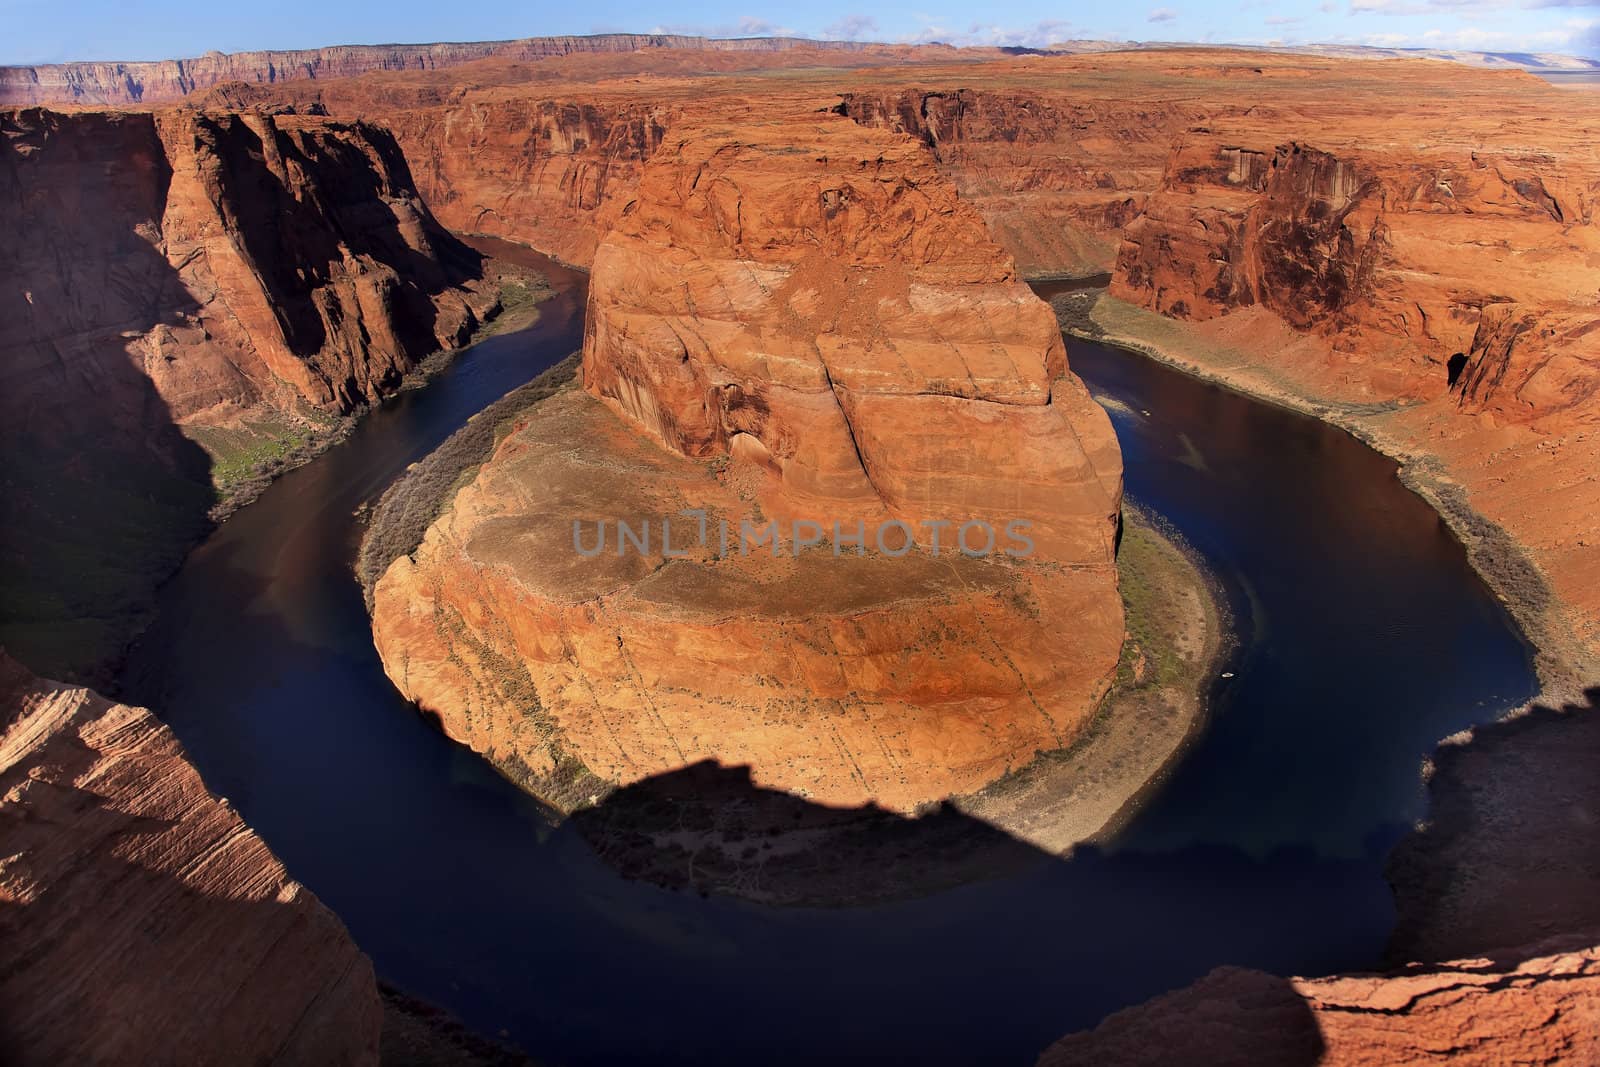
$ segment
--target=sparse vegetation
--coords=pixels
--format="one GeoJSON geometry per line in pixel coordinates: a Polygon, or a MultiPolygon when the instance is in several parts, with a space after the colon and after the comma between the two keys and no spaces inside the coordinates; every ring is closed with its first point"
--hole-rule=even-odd
{"type": "Polygon", "coordinates": [[[357,573],[370,609],[373,587],[395,559],[414,552],[430,525],[443,513],[460,488],[466,485],[508,432],[516,416],[528,406],[552,395],[574,380],[580,360],[575,354],[482,410],[431,453],[416,464],[390,486],[368,513],[367,527],[357,559],[357,573]]]}
{"type": "Polygon", "coordinates": [[[1183,545],[1180,535],[1161,519],[1128,504],[1125,509],[1124,531],[1119,552],[1120,587],[1124,605],[1127,636],[1118,669],[1117,685],[1143,687],[1177,686],[1194,689],[1205,683],[1211,665],[1204,653],[1205,630],[1220,630],[1219,595],[1213,595],[1209,605],[1203,589],[1196,588],[1200,572],[1183,545]]]}
{"type": "Polygon", "coordinates": [[[1070,746],[1040,756],[976,794],[956,801],[961,810],[1015,833],[1052,852],[1116,832],[1204,724],[1206,695],[1227,648],[1225,600],[1198,558],[1163,521],[1125,502],[1123,531],[1118,557],[1126,635],[1113,683],[1094,715],[1070,746]]]}
{"type": "Polygon", "coordinates": [[[218,498],[212,508],[212,520],[220,521],[257,497],[278,476],[311,460],[347,436],[365,409],[341,416],[306,406],[292,415],[274,413],[234,426],[194,426],[186,428],[184,434],[201,446],[212,458],[211,477],[218,498]]]}

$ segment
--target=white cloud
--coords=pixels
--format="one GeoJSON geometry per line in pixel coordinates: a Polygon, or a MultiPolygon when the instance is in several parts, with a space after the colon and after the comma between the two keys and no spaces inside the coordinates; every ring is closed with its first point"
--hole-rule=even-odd
{"type": "Polygon", "coordinates": [[[851,40],[871,39],[879,35],[879,27],[875,18],[869,15],[852,14],[843,17],[827,26],[822,31],[823,36],[828,39],[851,40]]]}
{"type": "Polygon", "coordinates": [[[1489,10],[1511,6],[1501,0],[1350,0],[1349,10],[1351,14],[1371,14],[1401,16],[1425,15],[1429,14],[1466,15],[1476,11],[1489,10]]]}
{"type": "Polygon", "coordinates": [[[1432,28],[1418,33],[1389,33],[1369,34],[1357,39],[1357,43],[1384,48],[1412,48],[1488,52],[1556,52],[1573,51],[1592,54],[1600,50],[1600,19],[1568,19],[1562,26],[1539,30],[1500,30],[1471,25],[1432,28]]]}
{"type": "Polygon", "coordinates": [[[1009,47],[1042,48],[1074,36],[1075,26],[1066,20],[1042,20],[1029,26],[1017,27],[971,23],[962,31],[929,19],[925,19],[923,27],[918,33],[900,38],[900,42],[915,44],[940,43],[964,47],[1009,47]]]}
{"type": "Polygon", "coordinates": [[[1154,9],[1148,15],[1147,21],[1153,23],[1165,22],[1173,20],[1178,17],[1178,12],[1170,8],[1163,7],[1154,9]]]}
{"type": "Polygon", "coordinates": [[[733,23],[713,24],[676,24],[658,25],[650,29],[648,33],[712,37],[781,37],[804,36],[794,28],[779,25],[758,17],[744,16],[733,23]]]}

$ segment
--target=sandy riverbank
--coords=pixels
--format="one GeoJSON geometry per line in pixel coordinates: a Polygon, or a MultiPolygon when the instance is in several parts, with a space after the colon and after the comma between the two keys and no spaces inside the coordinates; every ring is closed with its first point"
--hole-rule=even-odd
{"type": "Polygon", "coordinates": [[[1109,837],[1123,826],[1156,789],[1206,723],[1208,693],[1229,645],[1224,599],[1194,552],[1157,518],[1126,503],[1119,561],[1127,634],[1115,684],[1082,738],[1069,749],[1043,754],[1023,769],[971,797],[956,801],[957,808],[1047,852],[1061,854],[1077,844],[1109,837]]]}

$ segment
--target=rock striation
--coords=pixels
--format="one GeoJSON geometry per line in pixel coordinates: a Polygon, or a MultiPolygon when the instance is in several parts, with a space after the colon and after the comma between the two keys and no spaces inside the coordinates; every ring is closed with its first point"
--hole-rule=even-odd
{"type": "Polygon", "coordinates": [[[981,787],[1078,735],[1111,680],[1123,634],[1113,555],[1121,494],[1121,460],[1107,419],[1068,368],[1051,312],[1018,280],[1013,264],[915,141],[807,110],[774,120],[765,112],[675,124],[642,173],[638,194],[596,253],[584,349],[583,386],[527,413],[410,557],[398,558],[374,589],[375,639],[391,678],[456,736],[562,807],[701,760],[750,766],[754,783],[840,806],[874,803],[904,811],[981,787]],[[610,549],[586,560],[576,551],[574,523],[677,515],[684,507],[704,510],[711,526],[775,523],[787,547],[746,553],[684,535],[683,553],[610,549]],[[1025,521],[1035,550],[1026,558],[958,551],[959,526],[1025,521]],[[818,544],[796,552],[789,532],[810,523],[818,544]],[[934,553],[926,520],[946,521],[942,554],[934,553]],[[868,530],[859,552],[842,534],[868,530]]]}
{"type": "MultiPolygon", "coordinates": [[[[1430,399],[1453,389],[1461,409],[1521,421],[1586,407],[1600,385],[1600,322],[1594,313],[1600,234],[1595,225],[1596,161],[1590,149],[1531,151],[1519,141],[1463,136],[1442,143],[1368,144],[1348,118],[1310,140],[1300,122],[1220,122],[1186,134],[1169,159],[1160,185],[1127,228],[1117,257],[1113,294],[1174,317],[1203,320],[1258,306],[1294,328],[1324,338],[1331,350],[1330,368],[1375,398],[1430,399]]],[[[1386,123],[1387,137],[1404,134],[1386,123]]]]}
{"type": "Polygon", "coordinates": [[[1166,1062],[1175,1046],[1190,1049],[1185,1061],[1206,1067],[1317,1064],[1327,1067],[1359,1067],[1440,1061],[1486,1067],[1509,1063],[1592,1063],[1600,1056],[1600,948],[1566,949],[1546,943],[1503,956],[1411,968],[1392,975],[1346,975],[1316,979],[1285,979],[1242,968],[1220,968],[1192,985],[1112,1015],[1093,1030],[1065,1037],[1047,1049],[1038,1061],[1040,1067],[1116,1066],[1166,1062]]]}
{"type": "Polygon", "coordinates": [[[371,965],[333,914],[297,883],[229,805],[209,793],[173,735],[144,709],[115,704],[87,690],[39,680],[0,653],[0,937],[9,963],[0,977],[0,1041],[15,1064],[205,1062],[377,1064],[382,1009],[371,965]]]}

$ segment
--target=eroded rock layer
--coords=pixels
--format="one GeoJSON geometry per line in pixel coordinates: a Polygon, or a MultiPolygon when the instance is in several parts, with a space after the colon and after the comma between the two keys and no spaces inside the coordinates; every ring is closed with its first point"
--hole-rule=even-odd
{"type": "Polygon", "coordinates": [[[144,709],[114,704],[87,690],[38,680],[0,652],[0,938],[8,962],[0,976],[0,1041],[11,1064],[221,1062],[376,1064],[382,1011],[372,967],[334,915],[289,876],[271,852],[227,804],[209,793],[173,735],[144,709]]]}
{"type": "Polygon", "coordinates": [[[1367,1067],[1434,1062],[1490,1067],[1511,1063],[1586,1064],[1600,1059],[1600,948],[1565,949],[1549,943],[1491,958],[1414,967],[1392,975],[1351,975],[1320,979],[1287,979],[1240,968],[1221,968],[1190,986],[1112,1015],[1093,1030],[1061,1039],[1039,1058],[1039,1067],[1119,1067],[1166,1062],[1175,1048],[1186,1048],[1185,1061],[1206,1067],[1318,1064],[1328,1067],[1367,1067]]]}
{"type": "Polygon", "coordinates": [[[27,109],[0,113],[0,222],[10,236],[0,270],[0,453],[8,489],[0,508],[0,635],[35,667],[78,676],[119,649],[150,591],[204,527],[213,489],[287,441],[326,431],[336,416],[394,389],[424,355],[463,342],[497,300],[478,255],[440,228],[415,193],[405,162],[389,133],[369,124],[287,114],[178,111],[135,114],[27,109]]]}
{"type": "Polygon", "coordinates": [[[1204,319],[1259,305],[1295,328],[1327,337],[1344,378],[1373,397],[1426,399],[1454,388],[1462,409],[1522,420],[1586,406],[1600,385],[1600,316],[1595,315],[1600,246],[1594,211],[1600,180],[1594,152],[1532,152],[1524,144],[1471,138],[1394,148],[1351,139],[1353,122],[1310,139],[1297,121],[1269,118],[1265,122],[1220,124],[1187,133],[1170,158],[1161,185],[1126,230],[1117,261],[1113,293],[1177,318],[1204,319]]]}
{"type": "Polygon", "coordinates": [[[398,559],[374,590],[375,639],[392,679],[446,728],[560,804],[705,759],[751,766],[754,782],[834,804],[877,803],[903,810],[978,787],[1076,737],[1108,683],[1123,637],[1113,555],[1121,488],[1120,457],[1107,419],[1071,374],[1053,318],[915,141],[804,111],[775,124],[687,120],[672,129],[596,258],[584,351],[584,391],[539,407],[508,437],[410,558],[398,559]],[[582,557],[572,527],[676,514],[703,508],[709,525],[776,522],[789,543],[780,553],[721,551],[716,532],[701,542],[681,518],[677,559],[660,546],[582,557]],[[956,545],[958,526],[1025,522],[1035,549],[1027,558],[962,556],[956,545]],[[862,553],[831,536],[835,526],[873,530],[895,519],[917,533],[914,549],[868,536],[862,553]],[[788,531],[807,521],[830,537],[796,554],[788,531]],[[931,545],[930,519],[947,523],[941,555],[931,545]]]}

